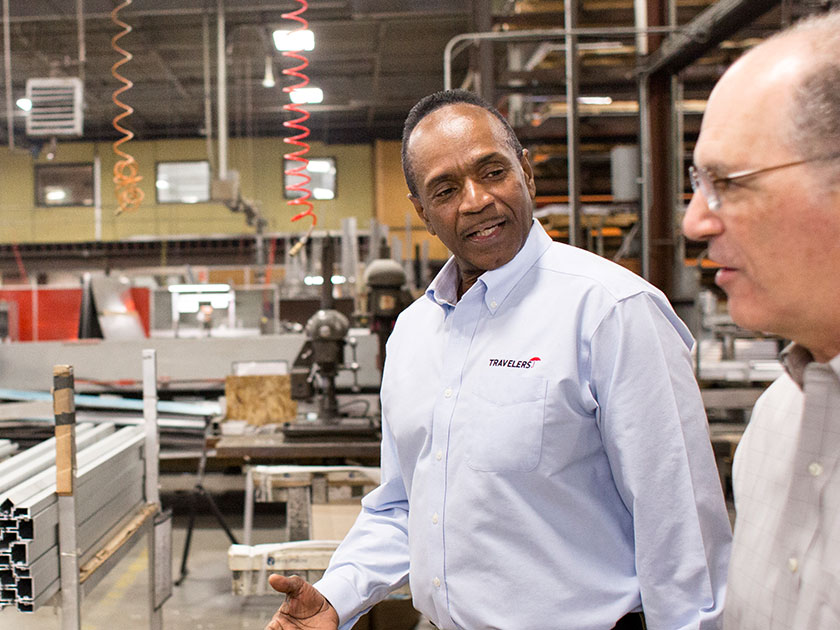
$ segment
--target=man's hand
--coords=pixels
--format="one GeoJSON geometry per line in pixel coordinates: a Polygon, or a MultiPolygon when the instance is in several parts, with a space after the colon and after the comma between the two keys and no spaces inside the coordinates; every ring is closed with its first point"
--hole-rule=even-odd
{"type": "Polygon", "coordinates": [[[272,618],[265,630],[337,630],[339,621],[337,613],[330,603],[315,588],[298,576],[286,577],[276,574],[269,576],[269,584],[277,591],[286,594],[286,599],[272,618]]]}

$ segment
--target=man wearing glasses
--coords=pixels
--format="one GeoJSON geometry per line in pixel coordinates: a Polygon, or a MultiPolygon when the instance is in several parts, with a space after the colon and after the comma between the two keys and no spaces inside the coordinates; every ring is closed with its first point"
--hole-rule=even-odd
{"type": "Polygon", "coordinates": [[[687,238],[709,242],[709,258],[721,265],[714,280],[727,294],[730,313],[739,326],[777,334],[793,342],[782,355],[786,371],[759,400],[734,461],[734,486],[737,514],[724,617],[727,630],[840,629],[840,345],[840,11],[803,22],[771,38],[741,58],[725,74],[710,95],[690,172],[694,193],[682,226],[687,238]]]}

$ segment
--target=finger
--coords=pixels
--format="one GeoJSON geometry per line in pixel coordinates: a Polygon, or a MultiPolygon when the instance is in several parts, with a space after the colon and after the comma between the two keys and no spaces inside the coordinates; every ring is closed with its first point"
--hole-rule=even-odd
{"type": "Polygon", "coordinates": [[[298,594],[304,583],[301,577],[295,576],[291,576],[289,577],[277,574],[272,574],[269,578],[269,584],[273,589],[290,597],[294,597],[298,594]]]}
{"type": "Polygon", "coordinates": [[[265,630],[282,630],[283,626],[281,624],[279,610],[272,618],[268,624],[266,625],[265,630]]]}

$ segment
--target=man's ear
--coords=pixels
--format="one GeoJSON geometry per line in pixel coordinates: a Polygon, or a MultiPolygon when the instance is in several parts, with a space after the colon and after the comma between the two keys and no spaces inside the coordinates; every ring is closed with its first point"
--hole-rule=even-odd
{"type": "Polygon", "coordinates": [[[427,230],[431,235],[435,236],[436,233],[427,218],[425,211],[419,198],[409,192],[408,198],[412,203],[418,216],[423,222],[427,230]]]}
{"type": "Polygon", "coordinates": [[[520,162],[524,172],[528,189],[529,189],[531,199],[534,200],[536,195],[535,179],[532,167],[529,160],[529,153],[527,149],[523,149],[523,153],[520,162]]]}

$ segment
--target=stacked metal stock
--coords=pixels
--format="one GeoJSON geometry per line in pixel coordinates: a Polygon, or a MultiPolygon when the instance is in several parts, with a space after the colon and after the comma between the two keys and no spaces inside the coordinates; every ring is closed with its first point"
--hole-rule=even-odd
{"type": "MultiPolygon", "coordinates": [[[[58,511],[56,493],[55,441],[53,437],[0,463],[0,608],[14,604],[21,612],[31,612],[50,599],[59,589],[58,511]]],[[[77,472],[76,493],[78,541],[81,565],[96,553],[104,536],[143,502],[144,467],[142,457],[144,430],[142,426],[128,427],[118,430],[110,423],[95,425],[84,423],[76,427],[77,472]]]]}

